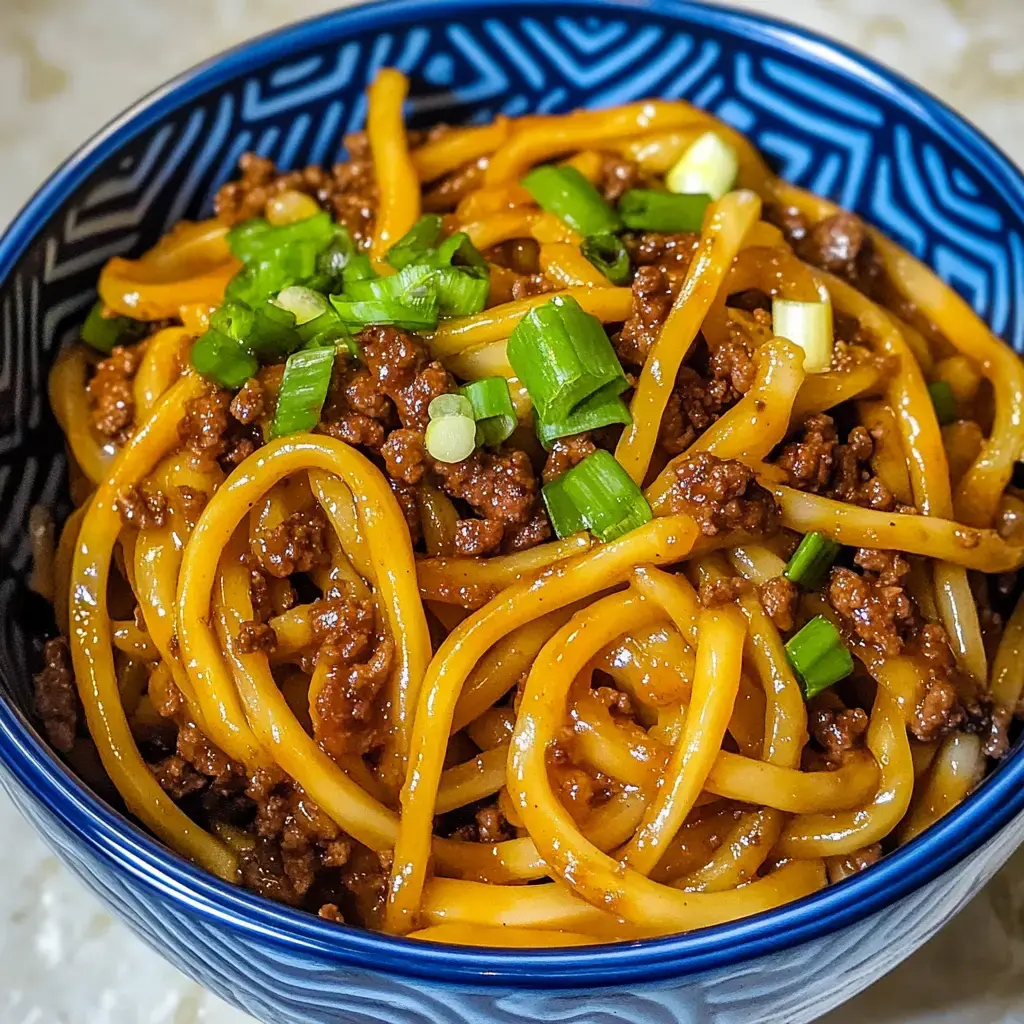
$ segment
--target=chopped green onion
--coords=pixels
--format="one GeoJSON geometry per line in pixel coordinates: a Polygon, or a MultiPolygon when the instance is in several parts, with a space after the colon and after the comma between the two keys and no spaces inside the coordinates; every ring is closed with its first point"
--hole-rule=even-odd
{"type": "Polygon", "coordinates": [[[713,200],[719,199],[733,188],[739,171],[739,161],[735,149],[716,134],[708,131],[693,142],[666,175],[665,182],[670,192],[682,194],[706,194],[713,200]]]}
{"type": "Polygon", "coordinates": [[[307,245],[296,244],[273,254],[273,258],[255,260],[249,263],[232,278],[225,291],[225,299],[242,302],[253,307],[293,284],[310,279],[316,273],[317,257],[315,249],[307,245]]]}
{"type": "Polygon", "coordinates": [[[471,416],[454,414],[430,419],[425,434],[425,443],[428,453],[436,460],[447,463],[458,463],[469,457],[475,449],[477,424],[471,416]]]}
{"type": "Polygon", "coordinates": [[[816,696],[829,687],[850,675],[854,669],[853,659],[836,628],[828,619],[820,615],[812,619],[785,644],[787,658],[803,689],[806,700],[816,696]]]}
{"type": "Polygon", "coordinates": [[[471,382],[460,389],[462,394],[470,401],[473,416],[477,424],[477,444],[495,447],[510,437],[518,424],[507,381],[504,377],[496,376],[471,382]]]}
{"type": "Polygon", "coordinates": [[[105,316],[103,304],[101,300],[93,306],[81,329],[80,335],[82,340],[98,351],[109,354],[116,345],[133,343],[146,333],[147,325],[143,322],[122,316],[105,316]]]}
{"type": "Polygon", "coordinates": [[[804,536],[789,561],[784,571],[784,576],[793,583],[808,589],[816,589],[823,581],[841,549],[841,545],[826,537],[823,533],[815,531],[804,536]]]}
{"type": "Polygon", "coordinates": [[[464,232],[456,232],[443,241],[432,256],[426,261],[438,267],[451,266],[471,267],[484,271],[489,271],[489,266],[486,260],[472,242],[468,234],[464,232]]]}
{"type": "Polygon", "coordinates": [[[383,303],[397,303],[402,305],[436,299],[438,315],[463,316],[480,312],[486,304],[489,291],[489,277],[476,269],[468,267],[436,266],[425,263],[416,263],[403,268],[399,273],[389,276],[350,282],[346,287],[344,297],[354,301],[375,301],[383,303]]]}
{"type": "Polygon", "coordinates": [[[597,318],[585,312],[572,297],[557,296],[544,305],[531,309],[517,324],[507,343],[507,357],[521,383],[525,386],[541,418],[549,422],[563,421],[586,399],[605,388],[616,394],[626,390],[628,383],[603,326],[597,318]]]}
{"type": "Polygon", "coordinates": [[[406,266],[423,260],[437,245],[442,226],[442,217],[436,214],[428,214],[421,217],[405,235],[388,250],[386,262],[399,271],[406,266]]]}
{"type": "Polygon", "coordinates": [[[329,304],[323,295],[309,288],[297,285],[292,285],[282,290],[273,301],[275,305],[293,314],[296,325],[300,326],[314,320],[329,309],[329,304]]]}
{"type": "Polygon", "coordinates": [[[241,342],[212,327],[195,341],[191,350],[190,361],[196,371],[223,387],[232,389],[240,387],[257,372],[259,365],[255,356],[241,342]]]}
{"type": "Polygon", "coordinates": [[[946,425],[952,423],[958,418],[955,397],[950,384],[946,381],[939,380],[928,384],[928,389],[937,418],[940,425],[946,425]]]}
{"type": "Polygon", "coordinates": [[[209,319],[210,327],[241,343],[246,343],[252,331],[256,313],[249,306],[241,302],[227,300],[211,314],[209,319]]]}
{"type": "Polygon", "coordinates": [[[614,424],[628,424],[632,422],[629,409],[625,402],[616,393],[606,394],[602,389],[579,404],[566,419],[559,421],[546,421],[537,416],[535,425],[537,436],[545,448],[550,448],[556,439],[581,433],[614,424]]]}
{"type": "Polygon", "coordinates": [[[542,494],[557,537],[565,537],[586,527],[602,542],[611,541],[651,520],[652,512],[639,487],[609,452],[598,449],[572,469],[544,486],[542,494]]]}
{"type": "Polygon", "coordinates": [[[440,419],[451,416],[459,416],[473,418],[474,409],[471,400],[462,393],[447,393],[435,397],[428,406],[428,418],[433,419],[440,419]]]}
{"type": "Polygon", "coordinates": [[[362,300],[349,300],[343,295],[331,295],[330,301],[346,325],[357,328],[373,324],[386,324],[413,331],[426,330],[436,327],[438,320],[438,306],[436,294],[432,292],[421,298],[411,298],[407,301],[370,299],[362,300]]]}
{"type": "Polygon", "coordinates": [[[300,347],[302,343],[296,327],[296,319],[293,313],[276,305],[269,300],[262,303],[253,311],[254,315],[251,329],[244,341],[247,347],[262,362],[271,362],[286,356],[300,347]]]}
{"type": "Polygon", "coordinates": [[[544,210],[554,214],[585,236],[622,230],[621,220],[615,211],[603,198],[592,183],[577,169],[570,166],[543,165],[534,169],[523,178],[521,184],[544,210]]]}
{"type": "Polygon", "coordinates": [[[437,293],[439,314],[443,316],[469,316],[480,312],[485,308],[490,290],[489,274],[472,267],[448,267],[437,268],[430,279],[437,293]]]}
{"type": "Polygon", "coordinates": [[[321,315],[297,327],[296,330],[303,348],[344,346],[354,358],[359,356],[358,346],[347,327],[342,321],[337,311],[332,307],[328,307],[321,315]]]}
{"type": "Polygon", "coordinates": [[[580,245],[582,255],[594,266],[605,275],[612,284],[619,286],[628,284],[632,276],[632,270],[628,253],[622,241],[614,233],[607,232],[588,236],[580,245]]]}
{"type": "Polygon", "coordinates": [[[711,201],[710,195],[697,193],[679,194],[648,189],[631,189],[621,197],[618,208],[623,221],[629,229],[662,233],[697,232],[701,230],[706,209],[711,201]]]}
{"type": "Polygon", "coordinates": [[[233,254],[245,263],[261,260],[273,260],[280,252],[297,244],[311,248],[314,255],[331,244],[336,234],[335,225],[329,213],[321,211],[308,218],[287,225],[273,226],[260,217],[244,222],[227,233],[227,243],[233,254]]]}
{"type": "Polygon", "coordinates": [[[271,436],[276,437],[300,431],[307,431],[316,426],[329,388],[335,355],[334,348],[312,348],[293,353],[288,358],[282,380],[276,409],[271,429],[271,436]]]}
{"type": "Polygon", "coordinates": [[[805,354],[804,369],[806,373],[820,373],[828,370],[831,365],[834,341],[831,302],[807,302],[775,298],[772,305],[773,333],[778,337],[785,338],[803,349],[805,354]]]}

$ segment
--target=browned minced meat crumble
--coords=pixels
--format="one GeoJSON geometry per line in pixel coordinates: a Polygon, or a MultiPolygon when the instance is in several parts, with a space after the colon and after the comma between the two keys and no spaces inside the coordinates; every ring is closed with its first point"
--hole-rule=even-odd
{"type": "Polygon", "coordinates": [[[79,703],[67,640],[63,637],[56,637],[45,642],[43,654],[43,669],[35,678],[35,711],[42,724],[45,735],[54,748],[63,753],[69,752],[74,746],[79,718],[79,703]]]}
{"type": "Polygon", "coordinates": [[[135,345],[114,347],[109,356],[97,363],[94,372],[87,385],[87,393],[93,424],[99,434],[118,445],[123,444],[130,435],[135,415],[135,406],[132,382],[139,368],[144,352],[144,342],[135,345]]]}

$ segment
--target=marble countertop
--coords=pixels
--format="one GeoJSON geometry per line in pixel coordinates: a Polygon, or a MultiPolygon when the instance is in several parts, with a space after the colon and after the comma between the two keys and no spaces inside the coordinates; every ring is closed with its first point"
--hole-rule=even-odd
{"type": "MultiPolygon", "coordinates": [[[[0,0],[0,228],[7,222],[47,173],[82,141],[133,100],[188,66],[248,37],[338,5],[330,0],[0,0]]],[[[62,869],[0,793],[0,1022],[6,1024],[242,1024],[250,1020],[192,984],[139,942],[62,869]]],[[[902,71],[966,114],[1020,163],[1024,163],[1024,8],[1023,0],[748,0],[745,6],[792,20],[837,38],[902,71]]],[[[820,1024],[1017,1024],[1024,1021],[1024,855],[1023,851],[945,931],[873,988],[820,1024]]]]}

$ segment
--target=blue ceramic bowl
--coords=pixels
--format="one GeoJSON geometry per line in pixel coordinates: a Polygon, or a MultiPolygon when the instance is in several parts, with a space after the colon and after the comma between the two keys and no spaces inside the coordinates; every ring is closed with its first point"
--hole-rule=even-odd
{"type": "Polygon", "coordinates": [[[648,96],[686,97],[747,132],[786,177],[853,208],[931,264],[1017,349],[1024,345],[1024,263],[1024,181],[1003,155],[958,116],[894,74],[818,37],[751,15],[669,0],[401,0],[332,14],[262,38],[189,72],[126,113],[67,162],[40,190],[0,242],[0,779],[60,858],[151,946],[221,997],[272,1024],[385,1021],[391,1024],[534,1020],[801,1024],[837,1004],[907,956],[965,904],[1024,838],[1024,758],[1017,749],[965,804],[923,836],[863,874],[794,905],[738,923],[664,940],[564,952],[497,951],[431,946],[337,927],[222,884],[175,856],[81,785],[49,751],[29,720],[31,673],[49,614],[28,591],[29,547],[24,523],[31,505],[66,506],[63,447],[45,400],[47,367],[92,301],[98,268],[113,254],[139,253],[181,217],[203,217],[243,151],[253,149],[287,167],[334,160],[342,133],[362,125],[364,87],[382,64],[397,65],[413,78],[410,112],[417,123],[610,105],[648,96]]]}

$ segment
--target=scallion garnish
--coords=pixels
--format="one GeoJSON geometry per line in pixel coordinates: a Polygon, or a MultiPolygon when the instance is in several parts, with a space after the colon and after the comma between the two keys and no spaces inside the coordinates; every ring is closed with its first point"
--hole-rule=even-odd
{"type": "Polygon", "coordinates": [[[820,586],[840,551],[842,546],[819,532],[815,531],[804,536],[789,561],[783,575],[793,583],[808,589],[815,589],[820,586]]]}
{"type": "Polygon", "coordinates": [[[454,266],[475,268],[482,271],[488,271],[489,267],[487,261],[472,242],[468,234],[464,232],[455,232],[443,241],[432,256],[428,257],[427,262],[439,267],[454,266]]]}
{"type": "Polygon", "coordinates": [[[787,658],[804,691],[805,699],[810,699],[851,674],[854,668],[852,656],[834,625],[826,618],[819,615],[812,619],[787,642],[785,648],[787,658]]]}
{"type": "Polygon", "coordinates": [[[589,236],[582,241],[580,248],[581,254],[615,286],[628,285],[632,277],[632,269],[628,253],[621,239],[613,233],[607,232],[589,236]]]}
{"type": "Polygon", "coordinates": [[[294,317],[296,326],[300,326],[314,320],[330,308],[325,296],[307,287],[296,285],[292,285],[282,290],[273,301],[275,305],[291,313],[294,317]]]}
{"type": "Polygon", "coordinates": [[[927,386],[939,425],[947,425],[953,422],[958,418],[955,397],[951,386],[947,381],[939,380],[928,384],[927,386]]]}
{"type": "Polygon", "coordinates": [[[359,350],[357,344],[336,310],[329,305],[318,317],[298,326],[296,330],[303,348],[338,346],[344,346],[354,358],[359,356],[359,350]]]}
{"type": "Polygon", "coordinates": [[[543,487],[542,495],[557,536],[561,538],[587,528],[600,540],[606,542],[613,540],[651,520],[652,512],[640,489],[610,452],[599,450],[588,456],[576,466],[543,487]]]}
{"type": "Polygon", "coordinates": [[[335,355],[335,349],[329,347],[307,349],[291,354],[286,362],[270,436],[276,437],[300,431],[307,431],[316,426],[329,388],[335,355]]]}
{"type": "Polygon", "coordinates": [[[293,313],[267,300],[261,304],[253,311],[254,315],[250,332],[244,340],[248,348],[262,362],[270,362],[281,359],[299,348],[302,343],[296,327],[296,318],[293,313]]]}
{"type": "Polygon", "coordinates": [[[605,394],[619,394],[629,386],[601,321],[583,310],[575,299],[567,296],[557,296],[548,302],[529,311],[513,330],[507,344],[507,357],[521,383],[525,386],[541,418],[552,423],[566,420],[581,402],[600,391],[605,394]]]}
{"type": "Polygon", "coordinates": [[[106,354],[110,353],[114,347],[120,344],[130,344],[143,336],[146,330],[146,324],[128,317],[120,316],[105,316],[103,302],[97,302],[92,308],[81,329],[80,335],[82,340],[96,350],[106,354]]]}
{"type": "Polygon", "coordinates": [[[695,140],[666,175],[665,182],[670,192],[682,194],[706,194],[716,201],[732,189],[737,178],[740,163],[735,149],[714,132],[706,132],[695,140]]]}
{"type": "Polygon", "coordinates": [[[664,234],[682,232],[697,232],[701,230],[705,212],[712,199],[709,195],[696,193],[678,194],[650,189],[631,189],[621,197],[618,208],[623,221],[628,228],[640,231],[650,231],[664,234]]]}
{"type": "Polygon", "coordinates": [[[618,394],[607,394],[599,391],[579,404],[566,419],[559,421],[547,421],[536,416],[535,430],[539,439],[545,448],[550,448],[556,439],[571,436],[614,424],[628,424],[632,422],[629,408],[618,394]]]}
{"type": "Polygon", "coordinates": [[[491,446],[496,446],[506,440],[516,428],[517,420],[507,381],[504,377],[496,376],[471,382],[460,389],[462,395],[468,399],[471,405],[472,413],[477,425],[477,444],[491,446]]]}
{"type": "Polygon", "coordinates": [[[320,211],[312,216],[286,225],[272,226],[264,218],[255,218],[245,222],[228,232],[227,243],[233,254],[245,264],[258,260],[272,260],[280,251],[292,248],[297,244],[311,249],[314,256],[331,244],[335,237],[336,227],[330,215],[325,211],[320,211]]]}
{"type": "Polygon", "coordinates": [[[428,407],[429,422],[425,434],[425,445],[429,454],[438,461],[448,463],[460,462],[469,457],[476,447],[477,424],[473,416],[472,402],[463,394],[450,393],[436,397],[428,407]]]}
{"type": "Polygon", "coordinates": [[[255,356],[241,342],[212,327],[194,342],[189,359],[197,372],[213,380],[222,387],[233,389],[240,387],[258,371],[259,364],[255,356]]]}
{"type": "Polygon", "coordinates": [[[772,305],[773,333],[792,342],[804,350],[804,372],[817,373],[827,371],[831,365],[834,341],[833,334],[832,308],[829,302],[808,302],[775,298],[772,305]]]}
{"type": "Polygon", "coordinates": [[[386,258],[388,263],[397,270],[425,259],[437,245],[442,226],[442,217],[436,214],[426,214],[417,221],[410,230],[389,249],[386,258]]]}
{"type": "Polygon", "coordinates": [[[383,300],[379,299],[351,300],[344,295],[331,295],[330,301],[346,325],[356,329],[373,324],[393,325],[402,329],[414,331],[427,330],[436,327],[438,320],[438,304],[436,295],[431,289],[430,293],[418,298],[411,297],[405,301],[394,299],[383,300]]]}
{"type": "Polygon", "coordinates": [[[622,227],[621,220],[613,208],[608,204],[590,181],[574,167],[568,166],[544,165],[534,169],[522,179],[521,184],[544,210],[554,214],[585,236],[619,231],[622,227]]]}

